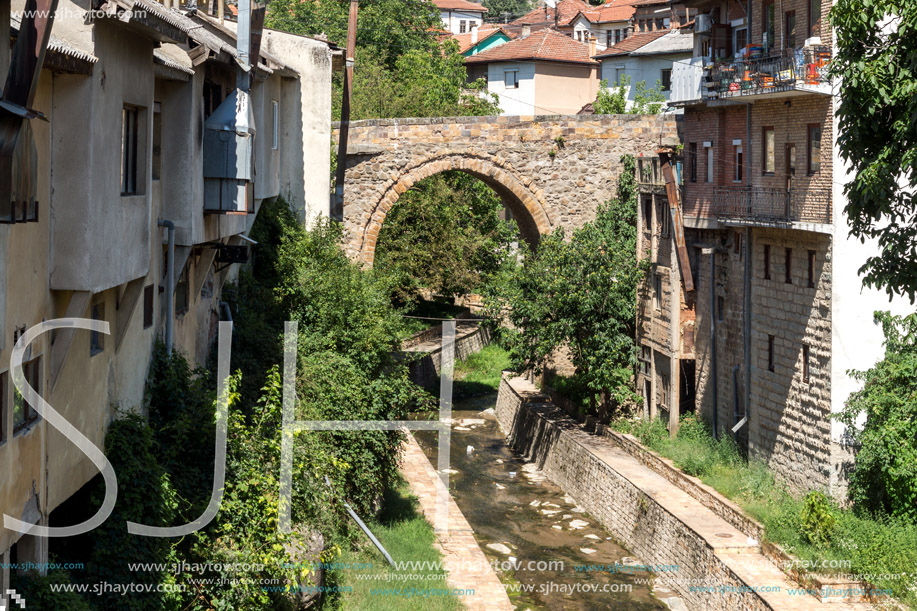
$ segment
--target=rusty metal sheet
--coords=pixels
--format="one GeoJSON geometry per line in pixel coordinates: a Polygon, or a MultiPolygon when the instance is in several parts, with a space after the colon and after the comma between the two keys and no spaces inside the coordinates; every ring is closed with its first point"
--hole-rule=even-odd
{"type": "Polygon", "coordinates": [[[670,155],[666,153],[660,153],[663,177],[665,181],[667,195],[672,221],[673,234],[685,292],[690,292],[694,290],[691,268],[686,246],[684,232],[684,224],[680,202],[678,186],[676,183],[670,155]]]}

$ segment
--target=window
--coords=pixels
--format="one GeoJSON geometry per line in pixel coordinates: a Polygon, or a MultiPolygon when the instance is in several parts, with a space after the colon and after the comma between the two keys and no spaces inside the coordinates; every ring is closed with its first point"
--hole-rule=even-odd
{"type": "Polygon", "coordinates": [[[216,109],[219,106],[223,99],[221,86],[217,83],[205,79],[203,90],[204,101],[205,119],[209,117],[216,109]]]}
{"type": "Polygon", "coordinates": [[[671,91],[671,81],[672,69],[661,69],[661,83],[663,91],[671,91]]]}
{"type": "Polygon", "coordinates": [[[659,310],[662,306],[662,275],[657,273],[653,275],[654,287],[654,308],[659,310]]]}
{"type": "Polygon", "coordinates": [[[459,33],[461,34],[466,33],[466,26],[467,28],[466,20],[460,20],[459,25],[459,33]]]}
{"type": "Polygon", "coordinates": [[[622,35],[622,31],[619,29],[620,30],[615,30],[615,43],[617,43],[621,41],[624,37],[624,35],[622,35]]]}
{"type": "Polygon", "coordinates": [[[139,110],[135,107],[125,106],[122,111],[121,171],[121,195],[133,195],[138,193],[137,179],[138,167],[137,159],[138,149],[139,123],[138,124],[139,110]]]}
{"type": "Polygon", "coordinates": [[[609,30],[607,31],[606,32],[606,47],[610,47],[614,45],[615,41],[614,39],[614,35],[616,31],[609,30]]]}
{"type": "Polygon", "coordinates": [[[654,30],[660,30],[664,29],[664,21],[662,18],[659,18],[655,19],[655,26],[654,30]]]}
{"type": "Polygon", "coordinates": [[[670,214],[666,201],[660,201],[659,213],[660,233],[662,237],[668,237],[670,234],[670,214]]]}
{"type": "Polygon", "coordinates": [[[776,162],[775,157],[775,132],[774,127],[763,127],[762,141],[763,149],[762,153],[763,167],[763,173],[767,175],[774,175],[776,162]]]}
{"type": "Polygon", "coordinates": [[[768,371],[773,372],[774,370],[774,335],[768,335],[767,358],[767,365],[768,371]]]}
{"type": "Polygon", "coordinates": [[[152,327],[154,320],[154,307],[155,285],[150,284],[144,288],[143,324],[143,328],[146,329],[152,327]]]}
{"type": "Polygon", "coordinates": [[[747,28],[734,29],[734,46],[737,55],[744,51],[748,43],[748,32],[747,28]]]}
{"type": "Polygon", "coordinates": [[[649,375],[651,371],[651,366],[652,352],[650,348],[646,346],[641,346],[641,359],[642,371],[644,375],[649,375]]]}
{"type": "Polygon", "coordinates": [[[734,145],[734,152],[735,160],[734,164],[735,168],[734,178],[734,182],[742,182],[743,180],[744,169],[743,160],[743,147],[740,145],[734,145]]]}
{"type": "Polygon", "coordinates": [[[668,376],[664,374],[660,374],[659,378],[660,392],[660,406],[667,408],[668,406],[668,399],[669,381],[668,376]]]}
{"type": "Polygon", "coordinates": [[[708,146],[706,149],[706,161],[707,165],[706,170],[706,183],[714,183],[714,150],[712,146],[708,146]]]}
{"type": "Polygon", "coordinates": [[[644,231],[649,233],[653,232],[652,198],[646,195],[643,200],[644,231]]]}
{"type": "MultiPolygon", "coordinates": [[[[26,428],[38,419],[38,414],[19,392],[14,387],[13,416],[13,421],[14,433],[26,428]]],[[[41,359],[40,357],[23,364],[22,370],[24,377],[24,381],[30,385],[36,392],[41,392],[40,382],[41,380],[41,359]]]]}
{"type": "Polygon", "coordinates": [[[795,49],[797,40],[796,25],[796,11],[787,11],[785,14],[785,48],[795,49]]]}
{"type": "Polygon", "coordinates": [[[785,150],[785,171],[787,183],[786,185],[787,189],[792,188],[792,180],[795,176],[796,172],[796,147],[794,143],[787,143],[785,150]]]}
{"type": "Polygon", "coordinates": [[[808,282],[807,281],[808,287],[813,288],[815,287],[815,273],[816,251],[810,249],[808,252],[807,278],[808,282]]]}
{"type": "Polygon", "coordinates": [[[161,104],[158,102],[154,102],[153,121],[153,134],[152,157],[152,180],[161,180],[161,165],[162,143],[162,137],[161,104]]]}
{"type": "Polygon", "coordinates": [[[182,314],[188,311],[190,302],[190,289],[189,284],[190,266],[190,262],[185,265],[175,289],[174,295],[175,303],[175,314],[182,314]]]}
{"type": "Polygon", "coordinates": [[[792,248],[785,248],[785,284],[792,284],[792,248]]]}
{"type": "MultiPolygon", "coordinates": [[[[92,330],[90,333],[90,356],[93,356],[104,351],[104,335],[101,331],[92,330]]],[[[91,307],[91,319],[99,321],[105,321],[104,302],[98,302],[91,307]]]]}
{"type": "Polygon", "coordinates": [[[279,140],[280,136],[279,131],[279,101],[272,101],[272,150],[279,150],[279,140]]]}
{"type": "Polygon", "coordinates": [[[776,33],[775,22],[776,17],[774,0],[766,0],[764,7],[764,45],[765,51],[768,52],[772,50],[775,45],[775,31],[776,33]]]}
{"type": "Polygon", "coordinates": [[[509,89],[513,89],[518,88],[518,71],[514,70],[506,71],[504,73],[505,88],[509,89]]]}
{"type": "Polygon", "coordinates": [[[810,124],[808,127],[808,174],[812,175],[820,171],[821,144],[822,134],[822,124],[810,124]]]}
{"type": "Polygon", "coordinates": [[[810,350],[809,346],[804,344],[802,348],[802,354],[803,382],[808,384],[810,376],[809,364],[810,356],[810,350]]]}
{"type": "Polygon", "coordinates": [[[763,263],[764,271],[764,279],[771,279],[770,270],[770,245],[764,245],[764,259],[763,263]]]}
{"type": "Polygon", "coordinates": [[[582,42],[583,40],[583,32],[584,31],[580,30],[576,32],[576,40],[582,42]]]}
{"type": "Polygon", "coordinates": [[[690,182],[695,183],[697,182],[697,143],[689,143],[688,152],[689,177],[690,182]]]}
{"type": "Polygon", "coordinates": [[[723,296],[717,296],[717,319],[719,322],[723,322],[725,317],[725,300],[723,296]]]}
{"type": "Polygon", "coordinates": [[[808,33],[809,37],[816,37],[820,36],[821,12],[821,0],[808,0],[808,33]]]}
{"type": "Polygon", "coordinates": [[[734,253],[740,255],[741,255],[743,246],[743,234],[737,230],[734,234],[733,244],[734,246],[734,253]]]}

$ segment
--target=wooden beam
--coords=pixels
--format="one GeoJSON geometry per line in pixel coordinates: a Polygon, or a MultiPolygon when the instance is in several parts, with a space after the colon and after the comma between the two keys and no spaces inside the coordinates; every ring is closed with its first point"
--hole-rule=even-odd
{"type": "Polygon", "coordinates": [[[685,292],[694,291],[694,287],[691,268],[685,242],[683,217],[680,203],[678,187],[676,183],[669,153],[660,151],[660,157],[662,164],[662,172],[666,185],[666,189],[672,221],[673,233],[685,292]]]}

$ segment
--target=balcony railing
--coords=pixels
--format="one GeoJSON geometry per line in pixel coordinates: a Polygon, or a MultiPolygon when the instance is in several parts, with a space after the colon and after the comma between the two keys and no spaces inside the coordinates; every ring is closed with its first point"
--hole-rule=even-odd
{"type": "Polygon", "coordinates": [[[797,89],[808,90],[817,90],[829,84],[828,67],[831,58],[829,47],[817,45],[780,54],[763,57],[751,57],[715,63],[705,70],[704,83],[704,96],[724,98],[784,92],[797,89]]]}
{"type": "Polygon", "coordinates": [[[832,216],[830,195],[826,189],[768,189],[745,186],[743,187],[715,187],[713,198],[713,214],[720,218],[767,224],[807,223],[826,224],[832,223],[832,216]]]}

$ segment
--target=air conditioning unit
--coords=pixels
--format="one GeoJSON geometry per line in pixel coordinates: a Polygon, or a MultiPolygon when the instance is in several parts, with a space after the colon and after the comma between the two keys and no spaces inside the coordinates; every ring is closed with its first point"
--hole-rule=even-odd
{"type": "Polygon", "coordinates": [[[708,14],[698,14],[695,18],[695,33],[709,33],[712,29],[712,17],[708,14]]]}

